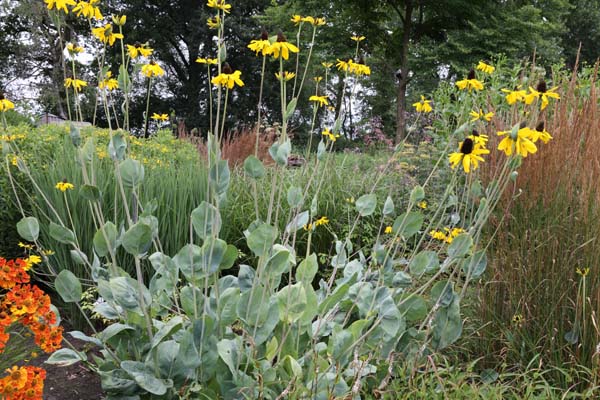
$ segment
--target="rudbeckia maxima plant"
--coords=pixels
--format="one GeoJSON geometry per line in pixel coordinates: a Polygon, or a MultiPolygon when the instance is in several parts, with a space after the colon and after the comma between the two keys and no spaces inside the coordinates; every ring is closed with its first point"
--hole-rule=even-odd
{"type": "Polygon", "coordinates": [[[459,151],[449,154],[449,160],[453,169],[461,163],[465,173],[469,173],[479,167],[479,162],[483,162],[485,161],[482,155],[489,154],[490,151],[479,144],[477,144],[470,138],[465,138],[459,147],[459,151]]]}

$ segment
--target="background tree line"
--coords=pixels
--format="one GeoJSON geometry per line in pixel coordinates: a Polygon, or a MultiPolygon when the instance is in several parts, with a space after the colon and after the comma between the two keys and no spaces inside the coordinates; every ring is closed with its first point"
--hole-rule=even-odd
{"type": "MultiPolygon", "coordinates": [[[[290,21],[291,14],[323,16],[329,23],[319,31],[308,76],[322,75],[321,61],[335,62],[335,58],[347,59],[353,56],[355,43],[348,38],[353,34],[365,35],[366,39],[361,45],[361,55],[373,71],[359,95],[364,118],[380,117],[388,135],[397,138],[402,137],[406,107],[418,94],[430,91],[443,79],[454,79],[480,60],[489,60],[501,54],[516,62],[535,53],[537,62],[546,65],[562,62],[572,67],[581,42],[581,60],[590,63],[597,61],[600,18],[600,2],[593,0],[383,0],[332,0],[328,2],[313,0],[231,0],[233,6],[227,36],[229,64],[243,72],[244,88],[236,91],[229,109],[231,126],[240,123],[252,124],[260,82],[261,60],[246,47],[250,40],[258,38],[263,27],[272,35],[280,30],[291,40],[295,40],[296,29],[290,21]]],[[[208,125],[208,91],[206,66],[194,62],[197,57],[214,57],[214,31],[210,31],[205,21],[212,16],[211,10],[198,0],[104,0],[101,5],[105,15],[126,14],[125,43],[148,42],[167,72],[160,91],[152,96],[152,110],[172,113],[185,122],[188,129],[206,130],[208,125]]],[[[41,0],[0,1],[0,85],[15,101],[31,97],[47,112],[64,115],[64,94],[60,44],[56,38],[56,28],[41,0]],[[16,82],[26,81],[34,77],[35,86],[19,93],[10,93],[16,82]]],[[[74,33],[89,30],[88,22],[70,15],[62,32],[67,41],[77,41],[89,46],[97,45],[92,38],[79,37],[74,33]]],[[[277,86],[275,79],[266,79],[264,107],[269,115],[278,115],[277,86]]],[[[339,112],[342,86],[340,80],[331,79],[327,89],[331,102],[339,112]]],[[[141,124],[146,94],[140,89],[133,106],[133,124],[141,124]]],[[[85,77],[91,82],[85,106],[91,116],[94,105],[92,62],[85,77]]],[[[278,66],[267,62],[267,74],[272,76],[278,66]]],[[[113,46],[106,56],[116,59],[119,49],[113,46]]],[[[299,107],[308,106],[306,99],[301,99],[299,107]]],[[[100,113],[98,125],[106,123],[100,113]]],[[[304,121],[296,121],[299,132],[304,121]]],[[[308,87],[305,94],[315,89],[308,87]]]]}

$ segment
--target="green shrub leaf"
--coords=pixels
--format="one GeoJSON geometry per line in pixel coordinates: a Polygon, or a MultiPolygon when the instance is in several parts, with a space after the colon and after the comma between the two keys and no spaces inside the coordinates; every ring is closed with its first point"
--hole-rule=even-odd
{"type": "Polygon", "coordinates": [[[55,288],[57,292],[63,300],[68,303],[71,302],[78,302],[81,300],[82,290],[81,284],[79,280],[73,273],[68,270],[62,270],[57,276],[55,280],[55,288]]]}
{"type": "Polygon", "coordinates": [[[33,242],[37,240],[39,236],[39,224],[37,219],[33,217],[23,217],[17,224],[17,231],[22,238],[28,241],[33,242]]]}

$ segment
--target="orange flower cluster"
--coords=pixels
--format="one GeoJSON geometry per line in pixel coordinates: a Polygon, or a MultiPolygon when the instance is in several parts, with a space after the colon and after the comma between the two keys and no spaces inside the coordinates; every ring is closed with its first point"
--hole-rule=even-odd
{"type": "Polygon", "coordinates": [[[28,327],[34,333],[35,343],[45,352],[50,353],[60,348],[62,339],[62,332],[63,328],[59,326],[53,326],[56,322],[56,315],[50,308],[51,303],[49,296],[35,285],[16,285],[5,295],[0,304],[0,351],[4,348],[9,336],[4,330],[13,323],[19,322],[28,327]]]}
{"type": "Polygon", "coordinates": [[[29,276],[26,271],[28,266],[27,261],[22,259],[12,260],[7,260],[1,257],[0,258],[0,288],[6,289],[10,289],[17,284],[22,283],[29,283],[29,276]]]}
{"type": "Polygon", "coordinates": [[[6,371],[8,375],[0,380],[0,393],[5,400],[25,400],[42,399],[44,383],[46,372],[43,368],[28,366],[20,367],[14,366],[6,371]]]}

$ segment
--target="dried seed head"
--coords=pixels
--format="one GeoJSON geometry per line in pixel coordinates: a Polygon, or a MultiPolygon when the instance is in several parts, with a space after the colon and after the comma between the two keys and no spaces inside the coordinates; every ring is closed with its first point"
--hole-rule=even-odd
{"type": "Polygon", "coordinates": [[[537,86],[536,90],[541,93],[545,93],[547,90],[547,85],[545,81],[541,79],[537,86]]]}
{"type": "Polygon", "coordinates": [[[472,69],[471,69],[468,74],[467,78],[468,80],[472,80],[475,79],[476,75],[475,76],[475,71],[472,69]]]}
{"type": "Polygon", "coordinates": [[[536,127],[536,131],[541,132],[543,132],[545,127],[545,125],[544,121],[540,121],[536,127]]]}
{"type": "Polygon", "coordinates": [[[481,136],[480,135],[477,131],[478,130],[473,129],[472,132],[472,136],[477,137],[481,136]]]}

